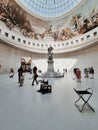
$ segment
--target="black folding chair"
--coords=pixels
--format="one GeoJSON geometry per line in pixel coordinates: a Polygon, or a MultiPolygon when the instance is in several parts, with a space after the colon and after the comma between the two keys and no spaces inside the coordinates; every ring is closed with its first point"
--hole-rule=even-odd
{"type": "Polygon", "coordinates": [[[78,100],[75,101],[75,105],[79,110],[81,113],[83,110],[85,105],[89,107],[94,113],[95,111],[88,102],[92,95],[93,95],[93,91],[92,88],[88,88],[85,90],[79,90],[79,91],[74,88],[74,90],[78,95],[79,96],[78,100]],[[77,104],[80,99],[82,99],[83,103],[84,102],[82,106],[82,108],[80,108],[78,104],[77,104]],[[86,98],[88,99],[84,99],[84,95],[88,95],[87,96],[86,98]]]}

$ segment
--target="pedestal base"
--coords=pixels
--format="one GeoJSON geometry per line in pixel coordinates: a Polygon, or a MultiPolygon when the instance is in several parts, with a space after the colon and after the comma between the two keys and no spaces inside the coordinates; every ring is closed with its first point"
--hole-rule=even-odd
{"type": "Polygon", "coordinates": [[[59,78],[64,77],[64,74],[62,74],[58,72],[45,72],[44,74],[43,72],[41,76],[40,74],[40,77],[45,78],[59,78]]]}
{"type": "Polygon", "coordinates": [[[59,78],[64,77],[64,74],[58,73],[60,72],[55,72],[54,69],[53,63],[54,63],[53,59],[49,60],[48,58],[47,64],[48,62],[47,72],[43,73],[42,72],[42,76],[41,74],[40,77],[45,78],[59,78]]]}

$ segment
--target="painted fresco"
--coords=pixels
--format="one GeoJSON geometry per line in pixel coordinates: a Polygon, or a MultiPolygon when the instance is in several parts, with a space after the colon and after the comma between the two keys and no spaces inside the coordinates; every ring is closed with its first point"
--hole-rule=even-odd
{"type": "Polygon", "coordinates": [[[84,14],[80,12],[82,11],[74,12],[77,14],[73,14],[68,17],[69,18],[64,18],[60,20],[51,21],[43,20],[36,18],[32,16],[27,13],[13,0],[0,0],[0,20],[5,23],[6,26],[11,30],[12,30],[16,29],[21,32],[21,34],[32,39],[41,40],[48,36],[52,37],[54,41],[64,41],[69,39],[75,36],[77,36],[85,33],[93,29],[98,26],[98,8],[94,6],[87,16],[83,15],[84,14]]]}

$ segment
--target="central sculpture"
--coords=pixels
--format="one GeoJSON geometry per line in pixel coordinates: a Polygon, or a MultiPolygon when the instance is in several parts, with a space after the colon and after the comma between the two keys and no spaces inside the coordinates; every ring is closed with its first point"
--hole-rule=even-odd
{"type": "Polygon", "coordinates": [[[49,47],[48,50],[48,54],[47,67],[47,71],[44,73],[42,73],[41,77],[46,78],[57,78],[64,77],[64,75],[59,72],[55,72],[54,69],[54,63],[53,58],[53,54],[52,50],[53,52],[53,47],[49,47]]]}
{"type": "Polygon", "coordinates": [[[53,60],[53,53],[52,52],[53,48],[51,47],[49,47],[48,50],[48,60],[53,60]]]}
{"type": "Polygon", "coordinates": [[[48,59],[47,63],[48,63],[47,71],[50,76],[51,74],[51,77],[53,77],[54,69],[53,62],[54,64],[53,57],[53,51],[52,53],[53,48],[51,47],[49,47],[48,50],[48,59]]]}

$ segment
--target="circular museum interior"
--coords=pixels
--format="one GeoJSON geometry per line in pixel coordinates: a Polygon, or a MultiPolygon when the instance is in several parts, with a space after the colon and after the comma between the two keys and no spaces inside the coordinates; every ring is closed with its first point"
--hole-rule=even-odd
{"type": "MultiPolygon", "coordinates": [[[[97,123],[98,115],[97,95],[98,61],[98,0],[31,0],[0,0],[0,103],[2,107],[0,111],[1,115],[0,120],[0,129],[3,130],[28,130],[47,130],[49,129],[54,130],[79,130],[86,129],[92,130],[93,128],[97,129],[98,127],[97,123]],[[74,108],[74,102],[77,97],[76,93],[74,93],[73,88],[76,88],[77,90],[86,89],[90,87],[93,91],[94,95],[90,103],[94,106],[95,112],[88,111],[88,109],[84,110],[82,117],[78,110],[74,108]],[[45,89],[51,89],[50,93],[45,95],[38,92],[39,87],[43,87],[43,82],[47,82],[45,89]],[[22,66],[24,80],[21,89],[18,82],[19,70],[22,66]],[[13,78],[10,78],[10,73],[14,72],[13,78]],[[94,71],[92,75],[91,75],[90,71],[93,67],[94,71]],[[80,77],[77,76],[78,69],[80,72],[80,77]],[[35,80],[34,75],[37,72],[37,77],[35,80]],[[34,86],[32,81],[34,77],[35,84],[34,86]],[[34,68],[38,68],[37,69],[34,74],[34,68]],[[18,111],[20,107],[22,110],[18,111]],[[48,88],[47,86],[48,82],[49,84],[48,88]]],[[[87,101],[85,104],[87,105],[87,101]]]]}
{"type": "Polygon", "coordinates": [[[73,68],[78,67],[82,69],[88,66],[94,66],[97,72],[97,61],[96,57],[97,53],[98,31],[98,17],[97,0],[93,2],[86,0],[68,0],[70,1],[64,0],[43,0],[45,1],[40,0],[36,1],[37,0],[31,0],[29,3],[28,0],[1,0],[0,5],[0,61],[1,66],[0,73],[9,73],[10,68],[14,68],[16,73],[18,68],[21,64],[21,59],[27,60],[31,60],[32,64],[32,67],[37,64],[40,70],[46,71],[47,65],[47,55],[48,51],[47,51],[50,46],[53,47],[53,54],[55,62],[54,63],[55,69],[61,67],[60,63],[62,62],[62,67],[67,68],[70,72],[73,68]],[[35,9],[39,7],[39,10],[35,10],[35,9]],[[44,13],[46,8],[46,14],[44,13]],[[53,8],[53,13],[51,12],[53,8]],[[84,64],[85,61],[85,66],[84,64]],[[44,63],[44,68],[43,66],[44,63]]]}

